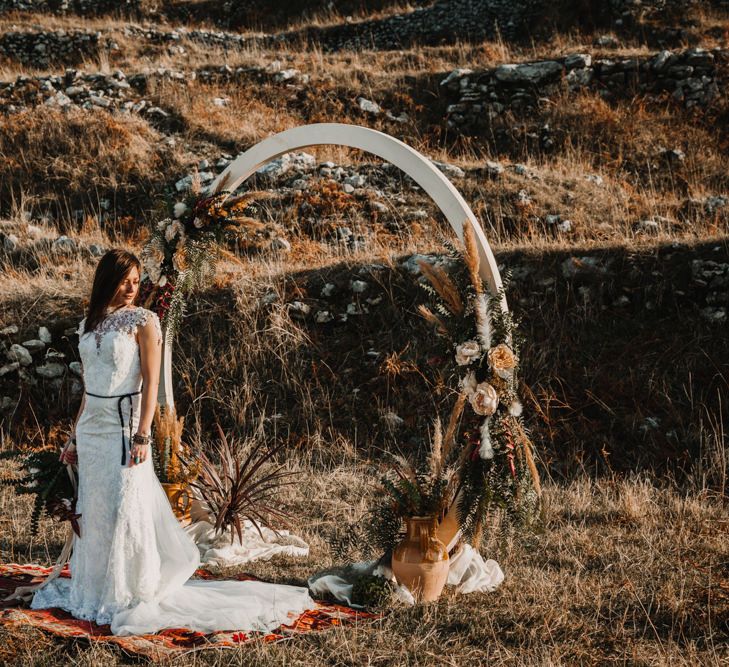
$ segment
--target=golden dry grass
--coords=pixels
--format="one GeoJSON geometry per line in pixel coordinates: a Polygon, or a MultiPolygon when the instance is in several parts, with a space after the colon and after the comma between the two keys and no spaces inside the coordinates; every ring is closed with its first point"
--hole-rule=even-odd
{"type": "MultiPolygon", "coordinates": [[[[175,113],[174,127],[153,127],[141,118],[96,111],[65,114],[43,108],[0,119],[0,188],[5,215],[0,232],[17,234],[22,249],[0,263],[0,328],[10,322],[29,332],[51,319],[78,321],[96,261],[84,250],[57,254],[50,245],[62,229],[81,242],[140,248],[139,232],[164,188],[204,158],[241,151],[272,132],[313,121],[358,122],[396,135],[427,155],[474,171],[488,158],[501,160],[507,171],[497,180],[475,172],[454,182],[482,222],[498,256],[507,265],[532,267],[535,277],[515,286],[513,304],[529,336],[525,355],[526,403],[537,434],[545,489],[544,525],[534,532],[514,533],[493,525],[480,548],[499,561],[508,578],[495,594],[446,595],[437,605],[393,610],[381,620],[272,645],[253,643],[236,651],[193,654],[179,664],[534,665],[582,664],[719,665],[729,660],[729,561],[724,337],[720,330],[702,325],[689,300],[675,297],[693,255],[725,261],[728,218],[685,211],[686,199],[728,192],[726,101],[706,114],[689,114],[676,107],[631,99],[607,102],[598,95],[556,96],[530,119],[507,114],[492,129],[505,129],[509,141],[496,141],[492,133],[456,138],[443,130],[445,104],[437,85],[449,71],[584,52],[611,57],[648,54],[653,50],[630,40],[618,49],[595,49],[592,34],[560,33],[550,41],[521,47],[500,41],[405,49],[395,52],[326,53],[316,45],[295,50],[265,49],[254,44],[229,52],[184,40],[185,54],[124,34],[125,18],[30,15],[41,27],[104,29],[121,47],[83,64],[84,71],[173,67],[189,72],[209,66],[262,67],[277,59],[311,77],[307,85],[260,81],[257,71],[230,83],[151,81],[145,99],[175,113]],[[555,280],[565,257],[595,252],[619,266],[588,298],[555,280]],[[660,414],[693,456],[668,476],[651,470],[650,457],[675,444],[659,434],[634,437],[644,417],[660,414]],[[364,115],[355,106],[360,94],[412,119],[404,125],[364,115]],[[556,150],[548,154],[534,148],[526,136],[546,122],[557,132],[556,150]],[[670,219],[654,237],[634,232],[634,222],[658,216],[670,219]],[[669,168],[655,160],[659,147],[684,149],[686,160],[669,168]],[[574,232],[558,235],[542,221],[555,212],[573,221],[574,232]],[[113,197],[118,215],[100,222],[100,198],[113,197]],[[642,474],[617,473],[622,459],[641,459],[642,474]],[[57,219],[31,229],[26,220],[53,208],[57,219]],[[629,293],[632,310],[616,312],[611,300],[629,293]],[[666,268],[677,241],[682,264],[666,268]],[[213,97],[231,97],[228,108],[214,107],[213,97]],[[518,205],[518,191],[525,190],[533,203],[518,205]],[[531,176],[515,174],[515,164],[524,163],[531,176]],[[83,222],[73,220],[76,206],[88,214],[83,222]],[[602,176],[601,187],[585,179],[588,173],[602,176]]],[[[272,581],[302,583],[312,572],[337,562],[326,541],[338,527],[363,521],[383,447],[395,451],[408,445],[393,433],[377,432],[378,415],[398,404],[407,418],[407,390],[420,390],[418,408],[427,417],[429,387],[418,374],[414,350],[387,329],[396,321],[416,340],[417,324],[393,318],[377,330],[363,326],[343,343],[292,317],[286,302],[317,299],[319,282],[336,278],[340,283],[375,262],[388,269],[374,283],[390,303],[408,293],[391,275],[404,253],[441,251],[448,227],[426,197],[405,181],[381,197],[389,212],[374,217],[365,198],[331,197],[316,211],[321,230],[345,224],[368,238],[368,246],[353,252],[334,245],[301,223],[297,197],[278,193],[260,209],[270,229],[292,240],[288,256],[244,249],[220,266],[215,286],[194,299],[175,358],[176,396],[185,413],[186,438],[200,448],[209,440],[213,416],[251,437],[290,442],[288,466],[301,472],[301,483],[285,495],[296,518],[293,528],[313,546],[308,560],[279,559],[242,568],[272,581]],[[374,371],[362,360],[369,345],[388,353],[374,371]],[[259,298],[273,291],[279,300],[262,314],[259,298]],[[354,402],[352,390],[363,382],[369,405],[354,402]],[[427,218],[412,221],[415,209],[426,210],[427,218]]],[[[54,639],[39,631],[0,632],[0,664],[127,664],[118,651],[54,639]]],[[[45,523],[39,540],[29,538],[27,504],[5,490],[0,493],[0,562],[50,562],[61,548],[60,528],[45,523]]],[[[56,446],[73,412],[39,391],[28,417],[0,425],[0,446],[56,446]]],[[[726,17],[708,12],[699,19],[705,48],[721,44],[726,17]]],[[[370,157],[341,148],[312,149],[318,159],[364,166],[370,157]]],[[[314,178],[303,195],[310,203],[332,184],[314,178]]],[[[27,69],[5,61],[0,79],[10,80],[27,69]]],[[[324,25],[339,18],[321,13],[299,25],[324,25]]],[[[0,15],[0,31],[29,16],[0,15]]]]}

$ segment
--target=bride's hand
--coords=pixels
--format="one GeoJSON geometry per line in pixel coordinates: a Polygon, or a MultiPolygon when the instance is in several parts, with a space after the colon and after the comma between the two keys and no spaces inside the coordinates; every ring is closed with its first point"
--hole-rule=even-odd
{"type": "Polygon", "coordinates": [[[77,463],[78,460],[76,444],[73,438],[69,438],[66,442],[60,454],[59,458],[59,462],[73,465],[77,463]]]}
{"type": "Polygon", "coordinates": [[[129,464],[130,467],[143,463],[149,455],[149,444],[143,445],[135,443],[131,448],[131,452],[129,464]]]}

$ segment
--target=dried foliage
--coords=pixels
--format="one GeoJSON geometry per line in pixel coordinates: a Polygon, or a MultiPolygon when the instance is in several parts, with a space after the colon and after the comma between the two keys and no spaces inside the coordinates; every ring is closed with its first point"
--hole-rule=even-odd
{"type": "Polygon", "coordinates": [[[182,435],[184,423],[184,417],[177,417],[176,410],[167,406],[163,407],[157,404],[153,422],[153,434],[155,450],[153,461],[156,474],[161,483],[179,483],[186,484],[195,479],[199,473],[199,463],[191,457],[190,449],[182,442],[182,435]],[[190,465],[185,465],[182,461],[190,461],[190,465]]]}
{"type": "Polygon", "coordinates": [[[192,484],[200,493],[203,502],[209,512],[216,531],[222,533],[231,530],[231,544],[237,534],[241,543],[243,539],[243,521],[248,520],[261,534],[261,527],[275,528],[287,519],[287,514],[281,509],[278,494],[283,487],[293,483],[290,478],[296,473],[284,471],[284,466],[271,463],[273,459],[284,447],[284,443],[269,449],[260,441],[246,447],[230,442],[218,423],[219,442],[214,449],[218,462],[214,462],[202,451],[198,453],[200,468],[199,476],[192,484]]]}

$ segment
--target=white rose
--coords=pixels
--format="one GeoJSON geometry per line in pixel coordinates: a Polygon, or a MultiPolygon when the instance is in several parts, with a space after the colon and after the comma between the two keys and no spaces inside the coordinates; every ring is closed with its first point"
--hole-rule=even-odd
{"type": "Polygon", "coordinates": [[[498,394],[495,388],[487,382],[482,382],[476,386],[475,391],[470,395],[469,400],[474,411],[478,414],[484,416],[490,416],[495,412],[499,402],[498,394]]]}
{"type": "Polygon", "coordinates": [[[193,224],[195,228],[199,229],[203,227],[203,220],[198,217],[197,217],[193,220],[193,224]]]}
{"type": "Polygon", "coordinates": [[[456,347],[456,361],[458,365],[467,365],[471,363],[480,356],[480,347],[478,342],[474,340],[470,340],[461,344],[456,347]]]}
{"type": "Polygon", "coordinates": [[[188,209],[185,203],[181,202],[177,202],[173,208],[173,213],[175,218],[180,218],[188,209]]]}

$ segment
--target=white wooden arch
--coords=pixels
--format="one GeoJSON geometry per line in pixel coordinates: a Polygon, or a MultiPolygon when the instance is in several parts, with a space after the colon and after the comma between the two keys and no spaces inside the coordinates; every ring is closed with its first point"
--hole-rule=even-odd
{"type": "MultiPolygon", "coordinates": [[[[474,232],[480,259],[480,273],[493,294],[503,286],[496,261],[482,228],[471,209],[453,185],[431,160],[403,142],[384,133],[361,126],[338,123],[320,123],[292,128],[264,139],[237,157],[217,178],[209,187],[207,191],[212,192],[221,185],[232,192],[259,169],[283,154],[317,145],[339,145],[362,150],[374,154],[397,167],[413,179],[431,198],[449,222],[459,239],[463,241],[463,224],[470,224],[474,232]]],[[[162,405],[174,406],[171,370],[171,345],[166,342],[164,346],[158,398],[162,405]]],[[[506,310],[507,304],[504,298],[501,306],[506,310]]]]}

